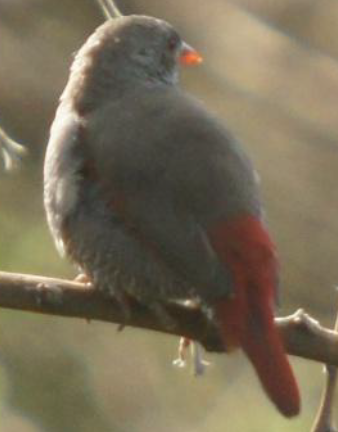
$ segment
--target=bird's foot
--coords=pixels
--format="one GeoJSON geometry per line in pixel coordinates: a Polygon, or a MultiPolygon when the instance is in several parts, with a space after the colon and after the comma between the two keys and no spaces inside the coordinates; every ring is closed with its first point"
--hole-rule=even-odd
{"type": "Polygon", "coordinates": [[[180,339],[178,353],[178,358],[173,361],[173,365],[180,368],[186,367],[187,364],[186,355],[187,348],[190,346],[191,350],[191,354],[193,363],[193,374],[196,376],[200,376],[205,373],[206,367],[210,365],[210,363],[202,358],[201,349],[198,343],[193,341],[188,338],[183,337],[180,339]]]}
{"type": "Polygon", "coordinates": [[[182,368],[186,367],[187,362],[186,361],[186,351],[190,344],[191,344],[191,340],[189,338],[181,337],[179,342],[178,353],[178,358],[174,360],[173,361],[173,365],[177,367],[182,368]]]}
{"type": "Polygon", "coordinates": [[[92,285],[92,281],[87,274],[83,273],[79,273],[74,279],[75,282],[78,282],[83,284],[87,286],[91,286],[92,285]]]}

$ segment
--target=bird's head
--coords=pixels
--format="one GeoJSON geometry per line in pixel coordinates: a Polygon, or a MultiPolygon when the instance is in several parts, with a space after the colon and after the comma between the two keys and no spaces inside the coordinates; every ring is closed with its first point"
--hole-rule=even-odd
{"type": "Polygon", "coordinates": [[[176,84],[178,77],[178,64],[193,65],[199,64],[202,60],[201,56],[191,47],[183,41],[176,30],[168,23],[162,20],[146,16],[133,16],[124,16],[112,19],[104,23],[91,35],[77,54],[71,69],[71,80],[75,81],[75,86],[84,85],[93,89],[99,87],[106,90],[113,86],[116,91],[123,91],[126,85],[131,86],[138,82],[161,84],[176,84]]]}
{"type": "Polygon", "coordinates": [[[171,82],[176,79],[178,62],[187,65],[199,64],[202,60],[201,56],[190,46],[183,42],[177,31],[169,23],[152,17],[135,15],[115,18],[100,26],[87,43],[91,52],[96,51],[97,58],[100,62],[113,69],[119,68],[127,76],[162,80],[171,82]]]}

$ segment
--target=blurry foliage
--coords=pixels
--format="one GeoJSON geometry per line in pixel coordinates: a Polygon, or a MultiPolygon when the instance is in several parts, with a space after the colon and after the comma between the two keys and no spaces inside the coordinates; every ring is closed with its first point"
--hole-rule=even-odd
{"type": "MultiPolygon", "coordinates": [[[[203,53],[206,62],[198,69],[184,71],[183,84],[224,118],[232,130],[247,146],[261,175],[269,222],[280,251],[282,266],[282,313],[303,305],[327,324],[332,324],[337,302],[334,288],[338,280],[338,217],[337,173],[338,159],[338,3],[331,0],[317,2],[309,0],[216,0],[210,1],[120,0],[119,4],[124,13],[145,13],[165,18],[178,27],[183,36],[203,53]]],[[[175,354],[176,339],[130,329],[118,334],[112,325],[38,316],[11,311],[0,311],[0,432],[126,432],[165,431],[192,432],[257,431],[267,430],[295,432],[309,430],[319,400],[322,378],[320,365],[294,359],[303,397],[303,413],[297,420],[290,422],[280,417],[263,394],[251,369],[240,354],[229,356],[212,356],[213,365],[204,379],[195,379],[185,371],[173,370],[170,363],[175,354]]],[[[57,256],[46,226],[42,202],[42,164],[49,129],[60,94],[66,81],[73,54],[103,18],[93,0],[0,0],[0,122],[14,138],[26,144],[31,154],[20,172],[9,175],[0,170],[0,270],[73,277],[75,270],[57,256]]]]}

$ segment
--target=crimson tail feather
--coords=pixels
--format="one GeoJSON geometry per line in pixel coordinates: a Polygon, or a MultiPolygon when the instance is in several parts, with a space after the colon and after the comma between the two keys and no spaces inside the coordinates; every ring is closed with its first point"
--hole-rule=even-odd
{"type": "Polygon", "coordinates": [[[300,397],[297,383],[286,354],[281,337],[274,323],[273,308],[278,264],[275,254],[274,246],[266,230],[260,221],[252,216],[245,215],[230,221],[221,221],[209,231],[209,238],[220,259],[232,272],[234,287],[234,296],[230,298],[224,298],[219,300],[214,307],[216,317],[224,344],[227,351],[240,346],[248,357],[254,367],[262,385],[269,397],[283,415],[290,417],[298,414],[300,410],[300,397]]]}
{"type": "MultiPolygon", "coordinates": [[[[297,383],[290,364],[287,357],[283,344],[277,329],[272,321],[267,328],[262,327],[261,317],[255,317],[251,315],[250,321],[242,333],[238,338],[237,342],[241,347],[248,357],[254,368],[264,389],[268,396],[282,414],[287,417],[291,417],[297,415],[300,410],[300,397],[297,383]]],[[[229,339],[231,349],[231,337],[234,337],[229,328],[233,325],[233,321],[229,323],[227,313],[229,309],[226,302],[221,302],[216,307],[216,315],[219,323],[221,336],[224,342],[226,349],[229,349],[229,339]]]]}
{"type": "Polygon", "coordinates": [[[269,397],[283,415],[290,417],[297,415],[300,410],[300,397],[297,383],[283,346],[280,336],[276,328],[272,327],[266,331],[257,334],[256,329],[248,330],[242,343],[242,348],[247,355],[254,367],[264,389],[269,397]]]}

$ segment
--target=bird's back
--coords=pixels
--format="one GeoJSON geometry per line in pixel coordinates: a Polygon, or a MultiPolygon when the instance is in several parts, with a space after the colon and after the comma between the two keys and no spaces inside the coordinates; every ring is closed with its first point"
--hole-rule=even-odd
{"type": "Polygon", "coordinates": [[[148,190],[149,186],[161,188],[191,210],[197,219],[227,216],[244,211],[260,216],[260,202],[255,173],[250,162],[240,144],[224,127],[218,119],[207,111],[202,104],[179,89],[165,86],[145,87],[133,90],[123,97],[106,105],[104,111],[94,112],[88,117],[86,133],[96,167],[101,174],[103,181],[110,185],[114,184],[128,193],[141,193],[143,186],[148,190]]]}

